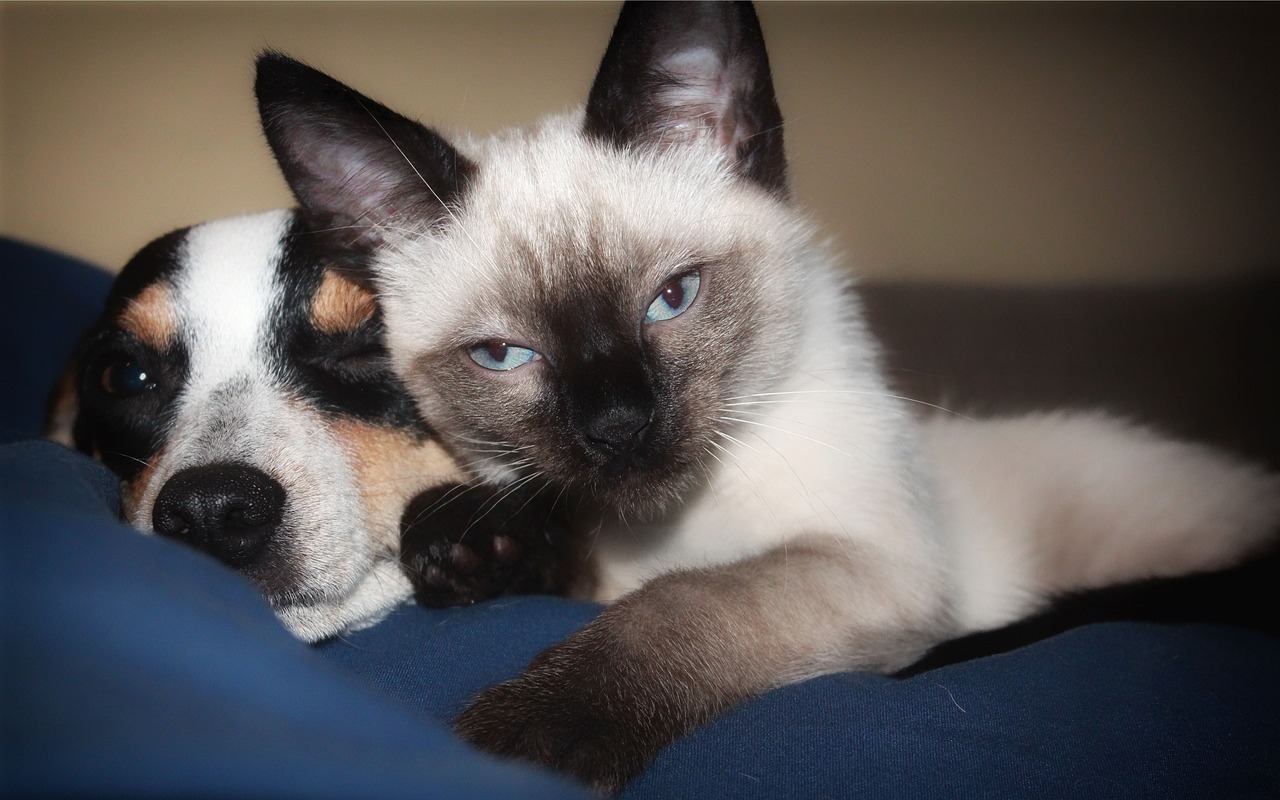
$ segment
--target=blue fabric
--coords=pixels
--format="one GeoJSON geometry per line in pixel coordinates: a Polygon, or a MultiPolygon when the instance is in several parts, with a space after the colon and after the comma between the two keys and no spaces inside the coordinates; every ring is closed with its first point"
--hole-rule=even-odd
{"type": "MultiPolygon", "coordinates": [[[[621,794],[624,798],[1021,797],[1223,798],[1276,796],[1280,782],[1280,641],[1266,634],[1223,626],[1114,623],[1085,627],[1012,653],[946,667],[905,681],[862,674],[832,675],[776,690],[729,713],[663,752],[653,766],[621,794]]],[[[477,688],[515,675],[533,654],[590,619],[592,608],[550,598],[518,598],[458,612],[406,608],[379,626],[321,646],[318,652],[399,703],[433,719],[449,719],[477,688]]]]}
{"type": "MultiPolygon", "coordinates": [[[[455,740],[443,722],[419,717],[329,663],[286,632],[251,585],[210,558],[170,542],[140,535],[115,521],[115,484],[100,466],[55,444],[28,442],[0,446],[0,484],[3,488],[3,717],[4,787],[6,794],[96,797],[350,797],[491,798],[571,796],[571,789],[559,779],[489,759],[455,740]]],[[[409,657],[432,659],[431,641],[427,641],[409,657]]]]}
{"type": "MultiPolygon", "coordinates": [[[[596,606],[543,597],[505,599],[458,611],[404,608],[376,627],[312,648],[292,640],[249,584],[211,559],[168,541],[142,536],[116,521],[117,485],[104,467],[56,445],[27,440],[0,446],[0,644],[3,648],[0,785],[4,796],[518,798],[583,796],[556,778],[491,760],[454,740],[446,723],[478,688],[514,675],[535,653],[591,620],[596,606]]],[[[1007,797],[1280,797],[1280,639],[1243,629],[1204,625],[1111,624],[1085,627],[1012,653],[947,667],[904,681],[857,674],[832,675],[780,689],[730,712],[669,749],[623,795],[632,798],[1007,797]]],[[[43,395],[97,302],[61,304],[69,280],[106,291],[100,276],[56,258],[9,329],[36,333],[3,343],[15,383],[6,382],[3,426],[28,440],[36,434],[43,395]]]]}
{"type": "Polygon", "coordinates": [[[45,401],[56,379],[68,362],[83,333],[99,314],[111,281],[110,275],[83,262],[28,244],[0,237],[0,276],[10,301],[5,314],[0,315],[0,340],[4,355],[4,378],[0,380],[0,442],[38,434],[42,423],[45,401]]]}

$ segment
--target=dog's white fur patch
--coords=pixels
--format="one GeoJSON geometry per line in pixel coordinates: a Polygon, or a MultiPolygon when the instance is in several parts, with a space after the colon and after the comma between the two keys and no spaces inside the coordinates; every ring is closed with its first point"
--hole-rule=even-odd
{"type": "Polygon", "coordinates": [[[290,394],[272,368],[267,352],[271,322],[282,311],[277,269],[291,212],[276,211],[209,222],[190,229],[179,256],[182,265],[173,279],[178,328],[189,355],[189,374],[174,407],[175,423],[139,498],[134,524],[149,530],[155,500],[167,480],[181,469],[210,463],[231,462],[257,467],[281,483],[288,497],[278,532],[279,546],[287,549],[292,577],[287,592],[267,596],[290,631],[304,640],[315,640],[373,623],[411,595],[411,587],[398,568],[395,546],[372,540],[353,465],[343,443],[319,413],[290,394]]]}

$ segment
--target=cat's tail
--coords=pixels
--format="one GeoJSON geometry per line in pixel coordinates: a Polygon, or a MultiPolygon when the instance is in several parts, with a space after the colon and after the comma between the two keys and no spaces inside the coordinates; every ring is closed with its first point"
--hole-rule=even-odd
{"type": "Polygon", "coordinates": [[[954,550],[962,623],[968,631],[996,627],[1035,611],[1056,594],[1130,581],[1200,572],[1231,566],[1275,544],[1280,536],[1280,475],[1207,446],[1174,440],[1106,415],[1057,413],[988,420],[939,417],[924,423],[922,444],[954,550]]]}

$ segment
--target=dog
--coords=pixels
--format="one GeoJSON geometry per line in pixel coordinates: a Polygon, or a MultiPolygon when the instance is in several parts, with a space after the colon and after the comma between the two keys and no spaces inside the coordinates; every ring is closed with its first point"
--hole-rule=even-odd
{"type": "Polygon", "coordinates": [[[552,515],[538,498],[498,495],[471,482],[470,474],[442,448],[391,371],[383,341],[381,311],[362,271],[363,250],[358,236],[326,229],[297,210],[278,210],[212,221],[174,231],[151,242],[125,265],[108,294],[105,307],[51,394],[45,434],[101,460],[122,482],[122,516],[138,529],[193,545],[243,574],[265,596],[288,631],[310,643],[372,625],[413,596],[432,606],[457,605],[515,592],[556,592],[560,589],[552,515]]]}

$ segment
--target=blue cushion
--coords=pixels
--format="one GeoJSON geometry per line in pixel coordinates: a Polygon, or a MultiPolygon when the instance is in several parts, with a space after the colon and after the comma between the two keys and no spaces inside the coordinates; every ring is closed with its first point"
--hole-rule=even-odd
{"type": "Polygon", "coordinates": [[[109,274],[86,263],[28,244],[0,237],[0,274],[11,302],[0,319],[0,350],[4,356],[5,376],[0,381],[0,442],[40,434],[45,402],[57,377],[66,366],[82,335],[98,316],[112,279],[109,274]]]}
{"type": "MultiPolygon", "coordinates": [[[[2,559],[3,755],[0,789],[6,795],[161,797],[224,796],[524,798],[583,796],[556,777],[491,760],[454,740],[446,724],[477,689],[515,674],[536,652],[588,622],[598,610],[594,605],[544,597],[509,598],[455,611],[406,607],[374,627],[313,648],[292,640],[248,582],[211,559],[168,541],[139,535],[117,521],[118,488],[99,464],[56,445],[27,440],[0,446],[0,555],[2,559]]],[[[782,688],[741,706],[663,752],[623,796],[660,798],[1109,796],[1114,797],[1263,797],[1280,795],[1280,638],[1227,626],[1126,624],[1091,625],[1013,652],[938,669],[904,681],[850,672],[782,688]]],[[[97,306],[64,298],[106,291],[100,276],[56,257],[10,327],[39,334],[5,340],[11,365],[0,427],[35,436],[43,394],[79,333],[57,332],[59,307],[64,328],[89,324],[97,306]]]]}
{"type": "MultiPolygon", "coordinates": [[[[828,676],[779,689],[734,710],[666,750],[621,796],[633,798],[1000,797],[1264,797],[1280,789],[1280,685],[1280,641],[1266,634],[1225,626],[1114,623],[1084,627],[1011,653],[950,666],[904,680],[852,673],[828,676]]],[[[553,643],[590,618],[589,608],[550,598],[518,598],[454,612],[407,607],[379,626],[318,647],[318,652],[397,703],[432,719],[448,720],[477,688],[514,675],[541,647],[553,643]]]]}
{"type": "MultiPolygon", "coordinates": [[[[490,759],[456,741],[444,722],[413,713],[292,638],[250,584],[205,555],[165,540],[141,535],[115,521],[115,483],[101,466],[60,446],[38,441],[0,445],[0,497],[3,501],[4,790],[6,795],[109,796],[505,798],[573,796],[562,780],[490,759]]],[[[420,648],[400,653],[405,658],[423,658],[420,648]]]]}

